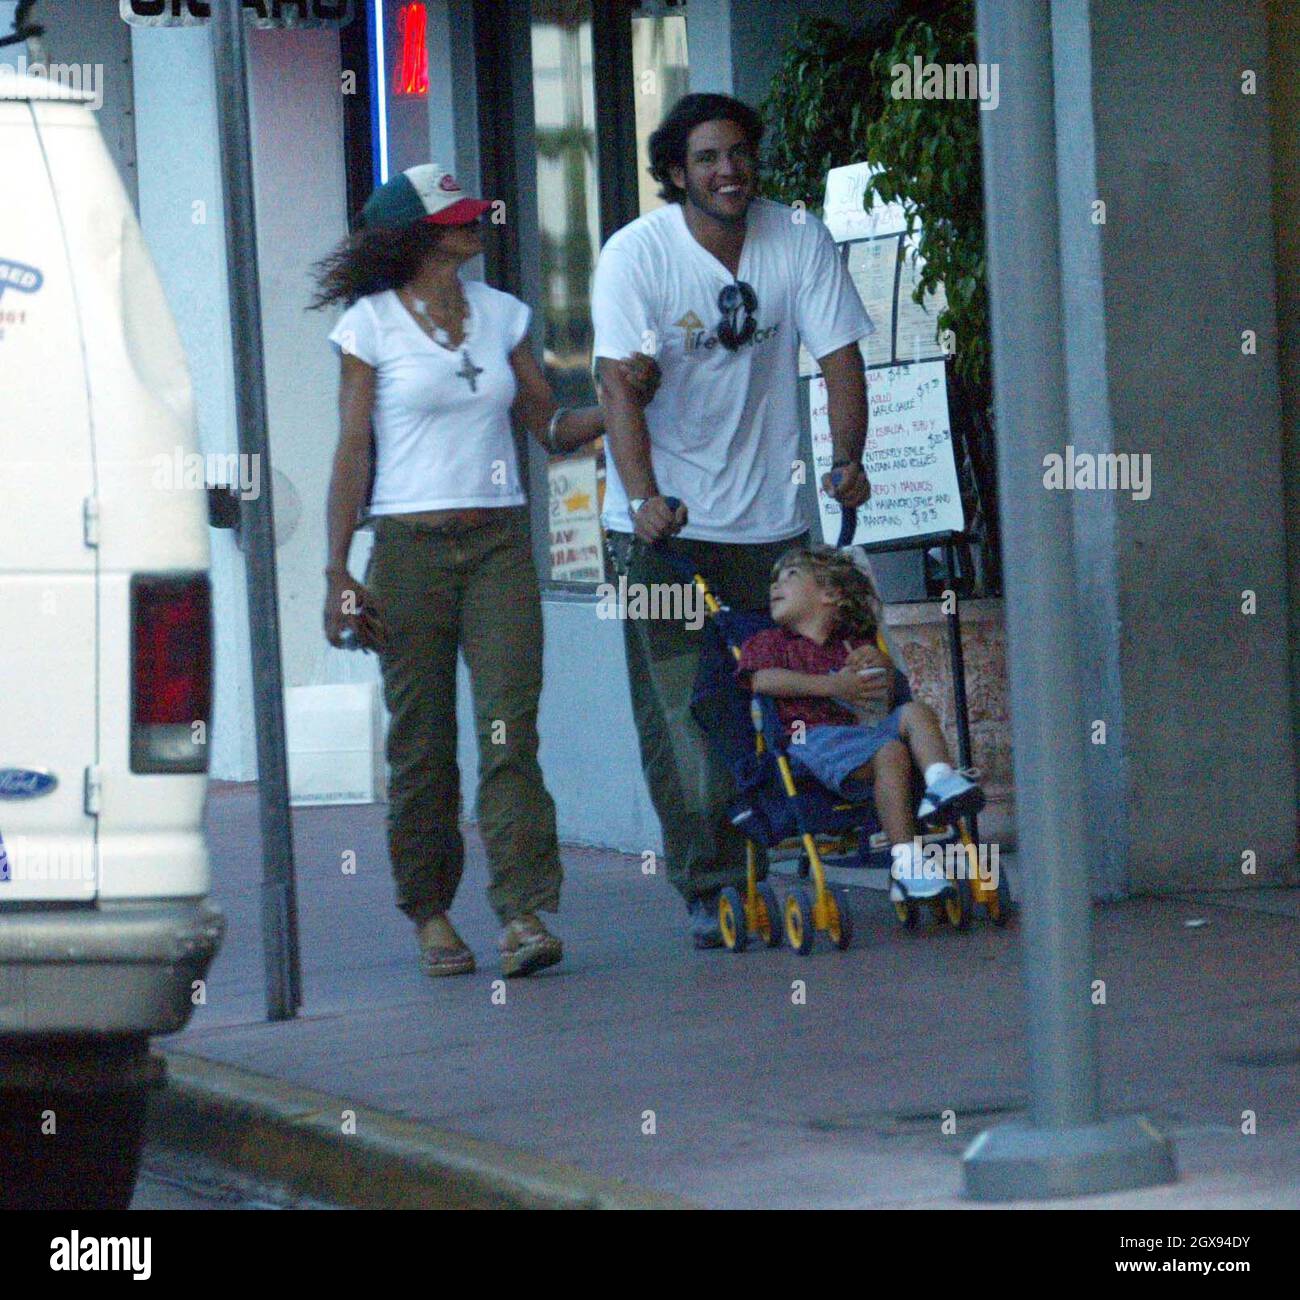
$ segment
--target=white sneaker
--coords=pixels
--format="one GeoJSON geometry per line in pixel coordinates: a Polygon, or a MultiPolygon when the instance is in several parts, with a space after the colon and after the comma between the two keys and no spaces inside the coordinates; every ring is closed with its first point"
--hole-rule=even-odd
{"type": "Polygon", "coordinates": [[[929,875],[922,872],[915,856],[909,853],[907,858],[894,857],[889,873],[894,884],[891,889],[891,899],[900,886],[906,897],[915,900],[924,900],[938,896],[947,888],[950,882],[945,877],[929,875]]]}
{"type": "Polygon", "coordinates": [[[922,823],[951,820],[962,815],[978,813],[985,805],[985,797],[981,787],[969,778],[980,775],[975,769],[953,771],[937,780],[933,786],[928,787],[916,813],[917,820],[922,823]]]}

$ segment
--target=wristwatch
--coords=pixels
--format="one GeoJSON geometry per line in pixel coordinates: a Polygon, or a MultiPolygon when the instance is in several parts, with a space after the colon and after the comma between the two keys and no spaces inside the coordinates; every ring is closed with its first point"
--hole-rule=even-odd
{"type": "Polygon", "coordinates": [[[629,516],[634,523],[636,518],[640,510],[646,503],[649,498],[630,498],[628,504],[629,516]]]}

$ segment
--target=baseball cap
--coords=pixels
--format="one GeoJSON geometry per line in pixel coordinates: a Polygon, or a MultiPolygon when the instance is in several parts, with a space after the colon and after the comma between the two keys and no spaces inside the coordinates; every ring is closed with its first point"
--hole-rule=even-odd
{"type": "Polygon", "coordinates": [[[467,197],[454,177],[434,162],[409,168],[373,191],[362,210],[362,224],[368,228],[400,228],[418,221],[426,221],[442,225],[462,225],[475,220],[492,206],[490,201],[467,197]]]}

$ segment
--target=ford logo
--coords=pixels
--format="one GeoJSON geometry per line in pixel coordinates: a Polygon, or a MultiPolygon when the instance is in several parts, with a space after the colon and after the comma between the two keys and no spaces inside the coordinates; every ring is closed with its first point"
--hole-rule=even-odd
{"type": "Polygon", "coordinates": [[[27,799],[40,797],[49,793],[57,786],[57,777],[49,772],[26,769],[4,768],[0,770],[0,799],[27,799]]]}

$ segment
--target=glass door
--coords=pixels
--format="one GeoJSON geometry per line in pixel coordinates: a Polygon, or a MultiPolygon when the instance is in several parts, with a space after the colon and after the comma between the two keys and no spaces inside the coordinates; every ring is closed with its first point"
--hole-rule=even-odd
{"type": "MultiPolygon", "coordinates": [[[[621,0],[597,4],[590,0],[532,0],[531,48],[540,303],[534,305],[542,318],[543,365],[559,402],[570,407],[596,401],[592,375],[591,279],[602,242],[623,225],[660,204],[647,170],[647,139],[688,84],[684,5],[621,0]]],[[[541,576],[551,584],[589,586],[604,580],[604,555],[599,518],[606,481],[603,439],[569,456],[547,459],[544,493],[535,492],[533,527],[550,538],[541,576]]]]}

